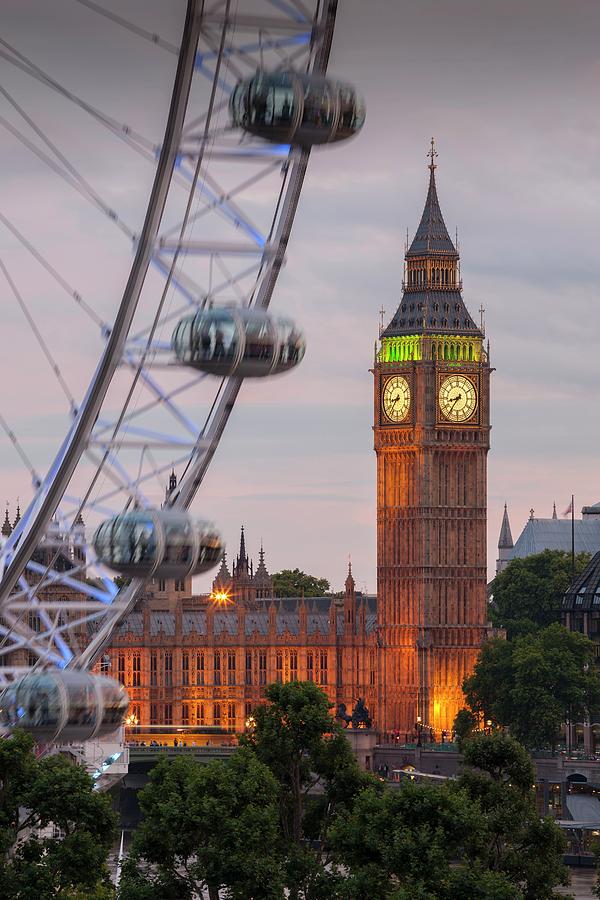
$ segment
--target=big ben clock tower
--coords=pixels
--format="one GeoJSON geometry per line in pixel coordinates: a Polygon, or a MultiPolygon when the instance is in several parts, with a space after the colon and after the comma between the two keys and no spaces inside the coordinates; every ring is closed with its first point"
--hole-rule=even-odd
{"type": "Polygon", "coordinates": [[[455,714],[463,704],[461,684],[473,668],[486,632],[486,459],[489,448],[489,387],[490,367],[481,329],[474,323],[462,300],[458,253],[447,232],[438,201],[435,176],[437,154],[432,139],[429,187],[422,219],[405,258],[405,277],[400,305],[380,337],[374,368],[374,437],[377,462],[378,645],[380,654],[377,721],[381,729],[413,733],[416,723],[433,727],[437,733],[451,728],[455,714]]]}

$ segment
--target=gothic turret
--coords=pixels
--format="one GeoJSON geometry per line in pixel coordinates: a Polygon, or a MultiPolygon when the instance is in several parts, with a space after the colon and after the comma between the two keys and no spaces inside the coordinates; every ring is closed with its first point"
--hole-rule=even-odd
{"type": "Polygon", "coordinates": [[[244,526],[241,526],[240,546],[237,558],[233,565],[233,575],[237,580],[242,579],[249,578],[250,576],[249,560],[247,556],[245,541],[244,526]]]}
{"type": "Polygon", "coordinates": [[[344,612],[345,634],[349,635],[354,631],[356,608],[355,583],[352,573],[351,561],[349,559],[348,566],[348,573],[345,582],[344,612]]]}
{"type": "Polygon", "coordinates": [[[266,567],[264,559],[264,550],[262,540],[259,555],[259,563],[254,574],[254,585],[257,598],[273,597],[273,580],[266,567]]]}
{"type": "Polygon", "coordinates": [[[213,594],[221,593],[225,593],[229,594],[231,592],[232,578],[227,566],[226,559],[226,553],[224,551],[220,568],[212,584],[212,590],[213,594]]]}
{"type": "Polygon", "coordinates": [[[354,595],[355,589],[355,582],[352,573],[352,568],[351,561],[349,558],[348,567],[348,572],[345,583],[345,588],[346,596],[350,595],[354,595]]]}
{"type": "Polygon", "coordinates": [[[507,505],[505,502],[503,516],[498,545],[498,558],[496,564],[496,575],[504,570],[508,564],[511,552],[514,546],[510,525],[507,509],[507,505]]]}
{"type": "Polygon", "coordinates": [[[1,530],[2,535],[5,537],[9,537],[12,532],[12,527],[9,518],[9,511],[7,503],[5,514],[5,518],[1,530]]]}
{"type": "Polygon", "coordinates": [[[177,477],[173,468],[169,478],[168,486],[165,491],[165,504],[167,504],[170,498],[174,491],[177,487],[177,477]]]}

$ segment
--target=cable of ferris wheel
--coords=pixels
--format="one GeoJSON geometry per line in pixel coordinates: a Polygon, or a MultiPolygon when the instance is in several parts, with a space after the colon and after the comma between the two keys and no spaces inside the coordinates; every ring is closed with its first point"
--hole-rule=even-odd
{"type": "Polygon", "coordinates": [[[85,101],[77,95],[59,83],[4,39],[0,37],[0,46],[5,47],[8,52],[0,50],[0,56],[13,65],[44,84],[81,108],[106,127],[127,142],[136,141],[145,147],[148,151],[154,152],[156,146],[155,142],[150,141],[138,132],[126,124],[119,122],[85,101]]]}
{"type": "Polygon", "coordinates": [[[91,306],[85,302],[83,298],[60,274],[45,258],[41,253],[16,227],[1,211],[0,214],[0,221],[13,235],[22,245],[40,264],[93,321],[96,325],[102,329],[106,327],[104,322],[95,312],[91,306]]]}
{"type": "Polygon", "coordinates": [[[0,258],[0,270],[4,276],[13,294],[48,362],[52,371],[55,376],[69,403],[72,411],[76,411],[76,401],[67,384],[52,354],[13,279],[10,274],[2,258],[0,258]]]}
{"type": "Polygon", "coordinates": [[[33,484],[37,487],[41,483],[41,479],[19,441],[14,431],[9,426],[5,418],[0,413],[0,425],[15,448],[23,463],[31,475],[33,484]]]}
{"type": "MultiPolygon", "coordinates": [[[[37,125],[6,89],[0,87],[0,92],[57,158],[72,177],[80,185],[79,192],[102,212],[108,216],[131,240],[135,239],[135,233],[118,215],[71,163],[68,159],[37,125]]],[[[226,197],[221,193],[207,201],[203,199],[209,212],[215,209],[227,218],[232,219],[239,224],[243,224],[251,236],[258,235],[257,229],[247,222],[245,214],[231,202],[233,192],[226,197]]],[[[11,133],[72,186],[76,187],[55,164],[20,132],[0,116],[0,124],[4,125],[11,133]]],[[[148,160],[154,162],[154,155],[133,144],[129,145],[148,160]]],[[[220,191],[219,184],[204,172],[204,182],[211,186],[213,191],[220,191]]],[[[177,183],[188,191],[188,179],[177,173],[177,183]]],[[[252,178],[236,190],[237,194],[251,185],[252,178]]],[[[209,136],[206,132],[204,147],[209,136]]],[[[259,176],[254,176],[257,181],[259,176]]],[[[203,192],[209,189],[203,188],[203,192]]]]}
{"type": "MultiPolygon", "coordinates": [[[[96,204],[101,209],[113,219],[116,214],[68,159],[56,145],[34,121],[8,91],[0,85],[0,93],[10,104],[61,163],[73,178],[80,184],[82,188],[96,204]]],[[[117,223],[122,223],[122,227],[133,234],[124,224],[120,218],[117,223]]]]}
{"type": "Polygon", "coordinates": [[[130,240],[135,239],[135,232],[121,220],[117,213],[97,195],[84,189],[79,180],[67,172],[57,164],[50,157],[34,144],[4,117],[0,115],[0,125],[8,131],[68,184],[106,215],[123,231],[130,240]]]}
{"type": "Polygon", "coordinates": [[[125,29],[161,48],[175,55],[179,54],[179,47],[165,40],[155,33],[142,28],[114,13],[106,9],[92,0],[74,0],[79,4],[104,17],[114,22],[125,29]]]}

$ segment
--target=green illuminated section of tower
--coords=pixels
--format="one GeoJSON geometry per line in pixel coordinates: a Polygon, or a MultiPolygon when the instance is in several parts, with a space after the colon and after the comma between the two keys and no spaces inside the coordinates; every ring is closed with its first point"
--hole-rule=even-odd
{"type": "Polygon", "coordinates": [[[480,336],[460,335],[428,334],[429,335],[414,335],[382,337],[381,342],[381,347],[377,356],[377,362],[384,363],[410,362],[425,359],[442,360],[450,362],[480,362],[482,355],[482,340],[480,336]]]}

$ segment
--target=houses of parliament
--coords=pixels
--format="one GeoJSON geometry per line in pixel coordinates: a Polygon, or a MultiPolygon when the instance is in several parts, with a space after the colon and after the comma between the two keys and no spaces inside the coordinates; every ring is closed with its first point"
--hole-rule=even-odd
{"type": "MultiPolygon", "coordinates": [[[[432,141],[426,203],[412,243],[406,249],[401,297],[394,315],[380,333],[372,371],[374,388],[373,427],[376,458],[377,550],[377,597],[358,593],[349,567],[343,596],[277,598],[262,546],[256,567],[248,555],[244,530],[230,569],[224,558],[209,596],[194,596],[190,580],[148,582],[145,595],[122,623],[100,665],[125,685],[131,699],[130,720],[142,731],[146,726],[229,732],[242,732],[269,683],[302,680],[318,683],[336,709],[341,703],[350,711],[359,697],[364,699],[378,731],[412,733],[417,721],[437,732],[451,729],[456,712],[463,704],[461,683],[472,670],[486,633],[486,459],[489,448],[489,385],[491,368],[482,328],[476,325],[463,302],[458,253],[444,222],[437,195],[435,151],[432,141]]],[[[168,489],[176,487],[175,473],[168,489]]]]}

